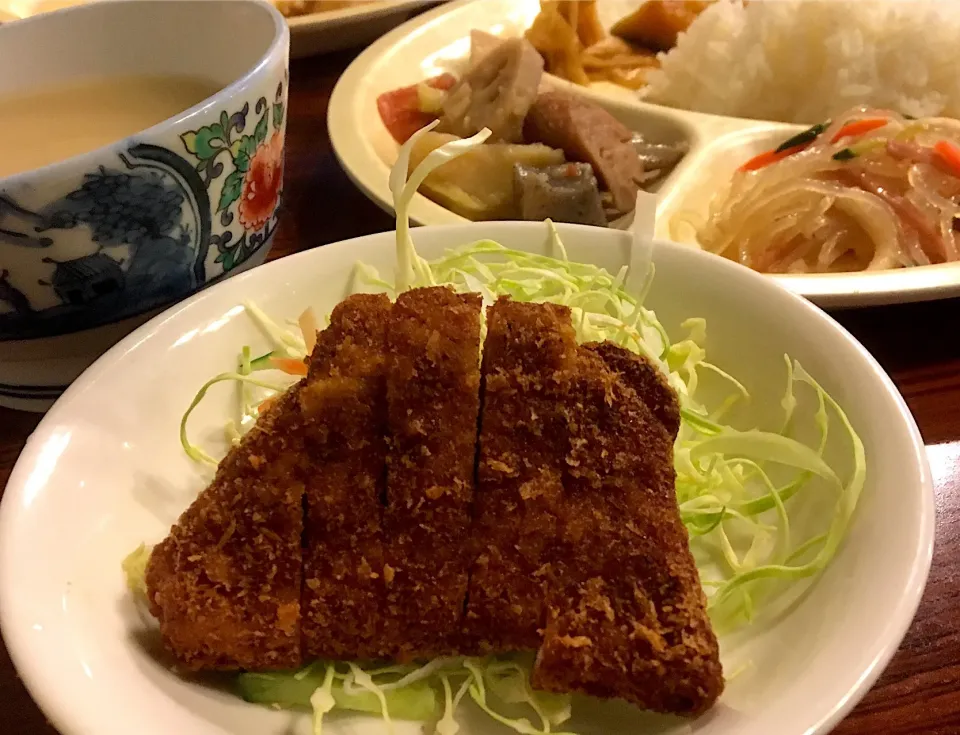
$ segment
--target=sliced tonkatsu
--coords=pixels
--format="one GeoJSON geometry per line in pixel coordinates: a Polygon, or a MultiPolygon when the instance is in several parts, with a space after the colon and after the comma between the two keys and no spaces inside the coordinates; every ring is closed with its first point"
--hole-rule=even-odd
{"type": "Polygon", "coordinates": [[[480,430],[476,509],[472,535],[474,541],[472,573],[464,627],[466,646],[475,651],[535,650],[540,645],[545,592],[555,581],[557,518],[563,494],[562,482],[568,445],[563,405],[567,402],[572,373],[577,361],[577,345],[569,308],[560,305],[521,303],[502,297],[487,312],[487,330],[483,361],[483,405],[480,430]]]}
{"type": "Polygon", "coordinates": [[[297,405],[298,390],[293,389],[272,404],[237,447],[233,448],[220,464],[213,482],[182,515],[168,537],[154,550],[145,573],[151,611],[157,619],[165,645],[183,667],[193,670],[278,669],[294,667],[301,663],[300,629],[301,541],[303,526],[303,432],[297,405]]]}
{"type": "Polygon", "coordinates": [[[355,295],[337,306],[309,359],[307,377],[273,402],[244,439],[222,461],[215,478],[153,553],[147,571],[148,596],[167,648],[189,669],[280,669],[318,660],[427,660],[437,656],[537,651],[532,683],[539,689],[621,698],[655,711],[694,715],[710,706],[724,688],[718,648],[674,493],[673,444],[681,422],[676,394],[653,363],[609,342],[578,346],[567,306],[515,302],[505,296],[488,308],[481,366],[482,297],[433,286],[401,293],[393,303],[384,295],[355,295]]]}
{"type": "Polygon", "coordinates": [[[607,367],[617,374],[625,383],[636,391],[673,439],[675,439],[680,427],[681,420],[679,404],[676,393],[669,384],[662,371],[649,360],[642,357],[611,342],[593,342],[582,345],[584,349],[593,352],[602,358],[607,367]]]}
{"type": "Polygon", "coordinates": [[[394,659],[427,658],[459,650],[460,626],[467,587],[470,557],[466,540],[469,536],[474,490],[474,472],[479,404],[481,304],[480,294],[458,294],[444,287],[411,290],[398,296],[387,327],[388,376],[387,387],[389,448],[385,521],[388,641],[395,646],[394,659]]]}
{"type": "Polygon", "coordinates": [[[308,376],[298,396],[305,429],[305,451],[310,461],[305,481],[305,512],[303,542],[302,640],[304,657],[332,659],[367,659],[385,655],[381,612],[385,601],[382,525],[386,480],[386,328],[392,304],[386,295],[353,295],[333,309],[328,328],[319,333],[310,361],[308,376]]]}
{"type": "Polygon", "coordinates": [[[674,486],[673,447],[675,428],[668,429],[656,414],[672,416],[663,406],[663,384],[650,380],[642,358],[614,345],[583,347],[567,414],[571,449],[564,483],[567,506],[561,538],[568,561],[565,580],[548,595],[546,628],[533,673],[534,687],[560,692],[580,691],[594,696],[623,698],[645,709],[685,714],[699,713],[712,705],[724,687],[717,642],[706,614],[706,602],[678,509],[674,486]]]}

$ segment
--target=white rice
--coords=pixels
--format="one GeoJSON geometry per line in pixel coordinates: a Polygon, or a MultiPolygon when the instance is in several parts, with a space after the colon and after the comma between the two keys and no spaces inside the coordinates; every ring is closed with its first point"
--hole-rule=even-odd
{"type": "Polygon", "coordinates": [[[960,1],[947,0],[755,0],[744,7],[739,0],[719,0],[698,17],[671,52],[661,55],[662,68],[650,75],[649,87],[641,94],[650,102],[722,115],[813,124],[858,104],[891,109],[910,115],[960,117],[960,1]]]}

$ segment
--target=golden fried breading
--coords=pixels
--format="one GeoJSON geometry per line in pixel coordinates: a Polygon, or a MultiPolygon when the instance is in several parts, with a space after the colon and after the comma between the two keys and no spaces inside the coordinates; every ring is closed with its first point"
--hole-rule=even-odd
{"type": "Polygon", "coordinates": [[[393,657],[404,659],[430,657],[451,651],[457,640],[467,588],[469,560],[465,540],[469,536],[480,386],[479,351],[481,297],[477,294],[460,295],[445,287],[410,290],[397,297],[387,328],[389,362],[387,388],[390,449],[388,457],[387,506],[385,516],[387,607],[387,644],[394,646],[393,657]]]}
{"type": "Polygon", "coordinates": [[[385,327],[392,307],[387,295],[353,295],[333,309],[330,326],[320,333],[310,361],[309,375],[300,392],[309,467],[306,475],[301,629],[304,656],[331,659],[375,658],[382,655],[383,560],[381,531],[386,477],[386,390],[385,327]]]}
{"type": "Polygon", "coordinates": [[[608,367],[616,373],[639,394],[656,417],[662,424],[672,439],[676,438],[681,422],[679,405],[676,394],[664,375],[653,363],[641,356],[607,341],[588,343],[582,347],[599,355],[608,367]]]}
{"type": "Polygon", "coordinates": [[[474,556],[464,628],[467,646],[473,651],[490,652],[536,649],[540,644],[546,588],[554,582],[552,559],[558,529],[557,518],[563,499],[562,479],[567,449],[565,417],[559,409],[567,397],[571,369],[577,361],[577,345],[569,308],[552,304],[521,303],[502,296],[487,312],[487,335],[484,347],[483,370],[484,383],[475,518],[472,532],[474,556]]]}
{"type": "Polygon", "coordinates": [[[386,296],[356,295],[339,304],[317,342],[306,379],[278,398],[222,462],[212,485],[199,496],[152,555],[147,570],[148,596],[166,645],[188,669],[289,669],[308,659],[423,659],[437,656],[539,649],[533,674],[535,688],[621,698],[655,711],[694,715],[710,707],[724,688],[719,653],[674,493],[673,444],[681,420],[676,395],[653,363],[610,342],[577,346],[568,307],[499,300],[489,309],[483,368],[483,409],[481,413],[480,296],[434,287],[404,292],[393,305],[386,296]]]}
{"type": "MultiPolygon", "coordinates": [[[[564,582],[549,594],[546,630],[533,673],[534,687],[557,692],[577,691],[601,697],[619,697],[654,711],[690,714],[701,712],[713,704],[724,687],[717,643],[706,614],[704,596],[676,502],[672,438],[644,400],[645,381],[626,384],[634,370],[612,371],[595,349],[582,349],[568,414],[571,446],[564,486],[568,505],[561,538],[568,560],[564,582]]],[[[623,349],[611,361],[615,368],[625,360],[642,360],[623,349]]]]}
{"type": "Polygon", "coordinates": [[[164,643],[182,665],[191,670],[279,669],[294,667],[301,663],[299,620],[303,480],[300,465],[303,455],[296,387],[274,402],[236,448],[232,449],[221,463],[213,482],[184,513],[150,558],[145,576],[152,613],[158,618],[164,643]]]}

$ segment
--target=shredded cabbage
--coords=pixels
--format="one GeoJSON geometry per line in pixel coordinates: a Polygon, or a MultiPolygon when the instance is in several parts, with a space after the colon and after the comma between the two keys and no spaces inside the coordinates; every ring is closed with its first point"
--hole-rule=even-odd
{"type": "Polygon", "coordinates": [[[570,696],[533,691],[529,681],[530,661],[519,657],[481,658],[453,657],[438,659],[422,667],[414,664],[364,668],[354,663],[340,664],[317,661],[296,672],[251,672],[237,675],[237,692],[247,701],[289,708],[312,708],[314,735],[321,732],[324,718],[330,711],[338,710],[380,715],[390,728],[393,719],[422,721],[435,720],[437,735],[454,735],[460,730],[454,714],[468,694],[489,715],[517,732],[532,735],[547,733],[562,734],[555,728],[570,718],[570,696]],[[526,717],[512,718],[502,714],[500,708],[528,706],[541,725],[535,727],[526,717]]]}
{"type": "Polygon", "coordinates": [[[146,573],[146,567],[153,549],[142,543],[122,561],[121,566],[128,589],[137,597],[145,597],[147,592],[145,577],[146,573]]]}
{"type": "MultiPolygon", "coordinates": [[[[681,427],[675,445],[676,489],[681,516],[687,528],[715,627],[722,633],[742,626],[759,613],[803,592],[803,582],[823,570],[835,554],[847,530],[866,478],[863,444],[840,407],[800,365],[786,357],[782,423],[778,427],[740,429],[723,422],[731,410],[752,398],[744,385],[706,359],[706,321],[693,317],[681,325],[687,334],[673,342],[653,312],[642,304],[653,273],[648,233],[638,224],[630,266],[614,274],[589,264],[571,262],[552,223],[546,222],[551,256],[536,255],[507,248],[488,240],[473,242],[429,263],[415,252],[406,211],[419,183],[436,167],[483,141],[485,133],[435,149],[406,180],[409,149],[426,129],[414,135],[402,149],[390,179],[397,213],[397,269],[392,283],[367,265],[357,264],[355,286],[383,290],[392,296],[411,287],[445,284],[461,291],[480,292],[488,302],[505,293],[521,301],[553,302],[570,306],[578,340],[608,340],[649,357],[663,372],[680,397],[681,427]],[[839,429],[846,438],[847,458],[826,457],[828,431],[839,429]],[[710,399],[702,384],[708,380],[728,386],[725,397],[710,399]],[[805,385],[813,407],[807,416],[797,392],[805,385]]],[[[337,708],[379,713],[386,722],[415,713],[417,719],[433,719],[443,703],[434,731],[440,735],[455,735],[459,729],[454,714],[467,696],[488,716],[521,734],[553,733],[570,718],[571,698],[534,691],[530,684],[531,660],[517,657],[438,659],[423,666],[365,668],[353,662],[340,672],[333,664],[313,664],[297,674],[241,674],[241,684],[260,693],[254,699],[284,706],[313,705],[315,735],[320,735],[324,715],[337,708]],[[507,716],[519,705],[529,711],[529,717],[507,716]]],[[[218,382],[235,381],[241,385],[238,418],[228,423],[228,435],[235,440],[256,420],[257,402],[248,388],[255,385],[271,393],[285,389],[288,384],[252,375],[270,368],[269,355],[303,358],[314,337],[283,328],[253,304],[245,304],[246,311],[275,348],[267,355],[251,361],[249,347],[242,347],[236,371],[216,376],[203,386],[182,419],[181,437],[185,451],[196,460],[215,461],[186,437],[187,418],[209,388],[218,382]]],[[[315,324],[311,316],[299,323],[315,324]]]]}

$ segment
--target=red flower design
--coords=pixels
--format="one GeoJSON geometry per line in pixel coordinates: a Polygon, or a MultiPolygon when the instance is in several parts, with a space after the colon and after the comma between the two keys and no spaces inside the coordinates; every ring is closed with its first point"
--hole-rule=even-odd
{"type": "Polygon", "coordinates": [[[238,207],[239,221],[246,230],[253,231],[261,229],[273,215],[278,203],[283,174],[283,141],[280,133],[275,133],[270,140],[260,146],[256,151],[250,162],[249,168],[244,178],[238,207]]]}

